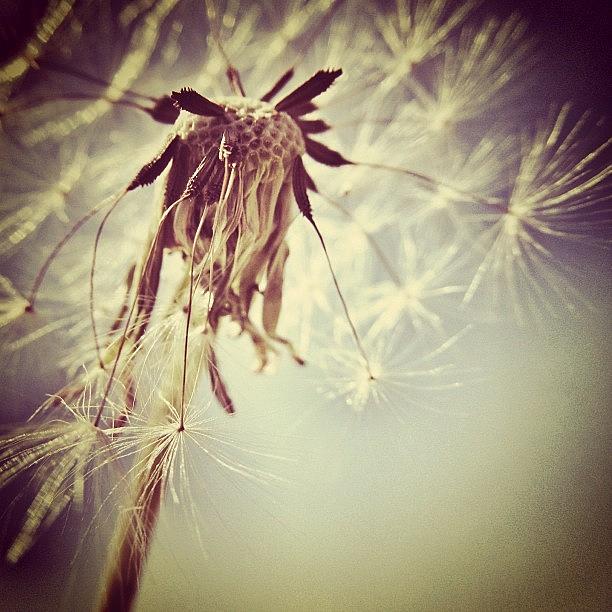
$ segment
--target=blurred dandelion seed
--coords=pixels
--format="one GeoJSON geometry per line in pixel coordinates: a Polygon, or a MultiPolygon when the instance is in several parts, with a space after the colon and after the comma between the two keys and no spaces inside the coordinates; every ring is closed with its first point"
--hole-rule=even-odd
{"type": "Polygon", "coordinates": [[[18,79],[35,64],[37,59],[58,29],[66,20],[70,16],[75,0],[51,0],[47,5],[46,9],[33,34],[23,45],[23,51],[0,68],[0,91],[3,91],[6,84],[10,84],[18,79]]]}
{"type": "Polygon", "coordinates": [[[58,150],[57,165],[57,174],[46,156],[30,155],[26,156],[23,152],[10,148],[10,155],[17,160],[3,169],[2,181],[4,194],[4,209],[0,221],[0,255],[4,255],[19,246],[25,240],[32,237],[49,217],[54,216],[63,223],[68,223],[67,207],[69,196],[81,178],[89,160],[83,146],[73,147],[60,146],[58,150]]]}
{"type": "Polygon", "coordinates": [[[610,204],[611,188],[608,180],[612,172],[611,167],[603,162],[603,154],[609,147],[611,140],[607,140],[590,152],[580,154],[587,139],[584,133],[589,114],[583,115],[576,123],[568,124],[569,105],[565,105],[549,125],[537,131],[536,136],[524,138],[518,167],[505,210],[481,213],[480,218],[486,225],[476,243],[476,251],[482,258],[463,298],[464,304],[469,304],[488,279],[494,284],[498,302],[508,302],[516,318],[522,322],[527,315],[538,318],[543,309],[551,315],[556,311],[548,295],[555,295],[559,304],[569,311],[588,304],[570,281],[572,267],[555,255],[556,244],[567,240],[576,241],[586,237],[594,245],[599,235],[608,237],[612,210],[610,204]]]}
{"type": "Polygon", "coordinates": [[[0,289],[1,293],[0,304],[0,329],[16,320],[26,312],[28,305],[28,301],[14,286],[8,278],[0,275],[0,289]]]}
{"type": "Polygon", "coordinates": [[[605,182],[612,174],[612,167],[604,162],[604,152],[609,150],[612,138],[608,139],[593,150],[586,153],[580,153],[588,139],[589,113],[585,113],[573,124],[567,120],[572,106],[566,103],[549,125],[539,130],[533,139],[524,142],[519,169],[514,182],[508,205],[508,214],[516,218],[518,223],[539,233],[565,238],[577,239],[587,236],[592,239],[594,229],[609,227],[612,210],[610,185],[605,182]]]}
{"type": "Polygon", "coordinates": [[[492,18],[477,28],[469,27],[462,28],[456,49],[451,45],[437,58],[441,66],[435,72],[430,90],[415,79],[409,80],[408,85],[415,97],[415,115],[434,132],[451,131],[460,124],[475,119],[481,120],[483,111],[488,112],[508,104],[507,90],[511,82],[517,82],[519,77],[533,61],[534,43],[525,36],[526,22],[515,14],[502,22],[492,18]]]}
{"type": "Polygon", "coordinates": [[[444,284],[446,279],[450,278],[461,248],[454,242],[444,248],[436,249],[430,252],[418,247],[415,241],[407,235],[403,238],[398,265],[397,279],[402,279],[398,282],[388,281],[375,284],[366,291],[363,317],[370,322],[370,334],[374,337],[391,331],[404,321],[410,321],[415,332],[421,332],[425,328],[430,328],[441,335],[445,335],[443,317],[434,311],[430,303],[441,297],[463,293],[464,287],[454,284],[444,284]]]}
{"type": "Polygon", "coordinates": [[[350,350],[339,348],[325,351],[317,365],[326,381],[326,386],[322,388],[327,398],[334,401],[341,399],[356,413],[372,411],[380,417],[379,408],[392,413],[401,423],[405,421],[408,406],[418,410],[437,411],[432,400],[432,394],[455,389],[463,385],[467,371],[463,371],[451,360],[450,353],[457,343],[471,328],[466,328],[440,344],[433,344],[425,333],[406,345],[403,331],[397,328],[383,333],[370,334],[364,338],[369,351],[372,377],[360,357],[350,350]]]}
{"type": "Polygon", "coordinates": [[[453,7],[449,0],[434,0],[430,1],[414,0],[407,2],[397,0],[395,13],[390,16],[378,16],[376,22],[380,33],[387,47],[388,55],[382,71],[387,73],[380,86],[380,95],[385,94],[399,84],[410,79],[412,67],[441,52],[442,46],[453,30],[463,23],[478,4],[480,0],[470,0],[453,7]]]}
{"type": "Polygon", "coordinates": [[[22,136],[23,142],[30,147],[51,139],[64,139],[78,129],[96,122],[113,108],[113,104],[121,99],[150,61],[159,39],[160,27],[171,11],[177,4],[179,0],[162,0],[156,3],[132,33],[128,49],[104,91],[100,92],[91,102],[52,120],[45,120],[46,113],[30,113],[29,122],[33,124],[22,136]]]}
{"type": "Polygon", "coordinates": [[[0,487],[33,471],[30,485],[36,492],[29,506],[19,532],[7,552],[7,559],[12,563],[17,563],[33,544],[40,530],[48,527],[57,520],[68,505],[82,506],[85,499],[86,480],[91,475],[95,464],[98,468],[112,460],[109,445],[110,441],[103,432],[93,426],[90,419],[91,406],[88,402],[92,399],[85,391],[75,405],[69,405],[61,397],[50,397],[38,412],[38,417],[43,412],[59,413],[56,417],[47,416],[44,422],[31,424],[7,436],[0,437],[0,487]]]}
{"type": "Polygon", "coordinates": [[[468,250],[478,237],[479,228],[476,213],[483,209],[469,199],[468,194],[475,193],[486,197],[490,204],[486,209],[492,213],[505,207],[501,195],[504,190],[503,182],[512,170],[512,164],[516,157],[516,138],[490,135],[482,138],[469,149],[458,143],[449,147],[443,143],[444,155],[435,147],[428,148],[421,156],[411,155],[411,165],[420,170],[428,172],[441,183],[435,189],[427,189],[422,186],[407,187],[403,200],[405,206],[412,206],[412,214],[404,216],[401,220],[402,227],[409,233],[418,233],[434,226],[437,230],[451,232],[468,250]]]}

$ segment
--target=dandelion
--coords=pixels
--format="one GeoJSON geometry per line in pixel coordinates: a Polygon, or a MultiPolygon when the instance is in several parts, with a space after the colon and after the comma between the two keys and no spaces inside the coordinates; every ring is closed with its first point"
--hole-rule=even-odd
{"type": "MultiPolygon", "coordinates": [[[[399,1],[391,12],[335,0],[284,3],[157,0],[102,6],[99,20],[92,17],[98,5],[70,6],[45,26],[49,38],[31,50],[36,71],[14,64],[3,104],[4,148],[2,178],[5,205],[0,223],[0,316],[5,354],[23,356],[23,381],[33,376],[27,356],[46,353],[63,387],[44,402],[32,422],[0,439],[0,487],[32,473],[33,498],[7,555],[12,563],[24,557],[40,532],[69,510],[93,499],[92,485],[100,479],[104,492],[89,532],[104,513],[117,520],[101,576],[100,610],[128,610],[134,607],[164,504],[170,502],[197,518],[194,484],[207,486],[204,462],[257,483],[274,481],[274,473],[257,461],[282,459],[218,426],[234,418],[234,427],[251,430],[231,415],[252,409],[252,394],[238,393],[222,339],[232,330],[244,337],[237,350],[255,361],[255,372],[269,372],[276,356],[285,356],[297,380],[314,374],[328,401],[318,415],[325,424],[332,404],[361,426],[390,414],[407,427],[418,410],[440,411],[438,395],[459,389],[470,375],[457,351],[472,320],[485,327],[500,305],[522,320],[524,311],[547,311],[558,297],[573,303],[577,291],[554,247],[567,241],[609,239],[609,167],[602,162],[610,141],[583,153],[587,116],[571,124],[566,106],[547,128],[523,137],[507,106],[535,49],[518,14],[504,20],[475,16],[479,2],[399,1]],[[477,297],[483,299],[485,312],[476,312],[477,297]],[[117,45],[96,44],[111,38],[117,45]]],[[[271,377],[261,384],[277,392],[280,379],[271,377]]],[[[293,388],[291,401],[301,410],[305,402],[293,388]]]]}

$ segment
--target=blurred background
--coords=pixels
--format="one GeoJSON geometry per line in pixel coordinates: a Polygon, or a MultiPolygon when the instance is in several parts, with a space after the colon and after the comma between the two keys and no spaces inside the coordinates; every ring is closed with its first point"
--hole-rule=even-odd
{"type": "MultiPolygon", "coordinates": [[[[554,254],[530,278],[487,274],[470,301],[461,301],[483,258],[476,236],[487,227],[479,211],[439,214],[422,189],[402,176],[373,170],[314,168],[320,191],[354,209],[359,224],[349,223],[322,201],[313,201],[350,306],[373,355],[389,368],[378,391],[359,398],[348,372],[353,351],[322,256],[305,223],[292,229],[282,324],[308,360],[302,369],[282,355],[268,374],[252,372],[253,351],[246,339],[223,336],[220,357],[238,414],[227,418],[203,387],[200,399],[215,428],[234,446],[228,451],[234,466],[248,465],[246,477],[201,452],[189,462],[189,499],[166,500],[143,580],[137,610],[604,610],[610,608],[610,396],[609,253],[589,241],[606,231],[605,197],[590,212],[579,239],[557,244],[549,237],[542,244],[554,254]],[[450,289],[427,298],[425,313],[409,309],[389,325],[374,312],[390,300],[381,283],[385,272],[360,232],[364,225],[403,275],[415,274],[411,260],[431,271],[447,256],[437,287],[450,289]],[[372,339],[371,328],[385,332],[372,339]]],[[[606,4],[559,2],[477,2],[437,49],[405,70],[435,98],[437,74],[470,58],[460,53],[491,16],[506,22],[515,12],[524,19],[519,42],[501,48],[494,37],[486,57],[496,54],[512,85],[494,89],[496,74],[481,58],[472,69],[485,78],[460,98],[472,114],[434,134],[414,83],[408,88],[386,41],[401,30],[403,3],[329,2],[213,2],[154,0],[147,2],[6,2],[0,7],[3,111],[1,274],[22,291],[31,285],[39,263],[71,221],[129,179],[158,149],[168,130],[137,109],[96,100],[101,86],[52,68],[60,64],[154,97],[189,84],[211,98],[227,94],[224,60],[214,40],[215,31],[251,94],[264,92],[286,68],[296,65],[296,85],[321,67],[341,65],[346,75],[321,102],[321,115],[334,129],[319,139],[357,158],[412,168],[485,195],[507,195],[521,135],[549,117],[550,108],[572,100],[576,117],[591,108],[583,155],[609,137],[609,123],[599,120],[610,108],[610,8],[606,4]],[[468,152],[487,141],[490,153],[470,166],[468,152]],[[69,197],[54,205],[48,190],[57,184],[69,197]],[[57,100],[67,92],[91,95],[93,100],[57,100]],[[478,97],[489,75],[493,99],[478,97]]],[[[92,227],[65,254],[43,293],[40,319],[7,323],[2,330],[2,428],[7,432],[24,422],[45,397],[65,383],[70,368],[87,362],[86,277],[92,227]]],[[[4,610],[82,610],[94,606],[114,516],[93,503],[62,514],[17,565],[0,565],[0,598],[4,610]]],[[[111,303],[124,263],[141,245],[155,198],[151,189],[127,202],[107,230],[99,282],[111,303]]],[[[1,490],[3,551],[16,534],[27,506],[26,478],[1,490]]],[[[417,23],[431,21],[430,40],[466,3],[410,3],[417,23]]],[[[610,164],[608,151],[597,162],[610,164]]]]}

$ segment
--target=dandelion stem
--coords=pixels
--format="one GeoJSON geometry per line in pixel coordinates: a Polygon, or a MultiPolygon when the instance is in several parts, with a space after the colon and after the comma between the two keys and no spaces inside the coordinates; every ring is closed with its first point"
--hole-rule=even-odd
{"type": "MultiPolygon", "coordinates": [[[[44,59],[37,62],[42,68],[52,71],[69,75],[94,84],[108,88],[112,85],[106,80],[78,69],[71,66],[67,66],[56,63],[48,59],[44,59]]],[[[130,89],[123,89],[123,94],[155,102],[156,100],[154,97],[143,94],[130,89]]]]}
{"type": "Polygon", "coordinates": [[[186,392],[187,370],[188,354],[189,334],[189,330],[191,319],[193,306],[194,284],[194,269],[195,253],[199,237],[205,222],[206,214],[203,210],[193,241],[191,256],[189,278],[189,291],[185,331],[183,354],[183,365],[181,389],[181,402],[179,430],[184,430],[184,419],[186,392]]]}
{"type": "MultiPolygon", "coordinates": [[[[108,380],[94,422],[94,426],[98,426],[100,421],[109,395],[113,384],[115,375],[121,355],[127,339],[132,317],[140,299],[139,290],[140,283],[139,282],[131,307],[124,325],[122,335],[108,380]]],[[[147,255],[144,260],[143,269],[140,273],[140,278],[143,278],[144,271],[153,254],[155,245],[160,236],[165,221],[169,214],[182,202],[190,196],[183,194],[179,199],[174,202],[165,210],[158,223],[156,231],[151,241],[147,255]]]]}
{"type": "Polygon", "coordinates": [[[167,445],[153,457],[144,457],[145,466],[135,485],[133,505],[122,519],[109,550],[106,577],[98,609],[101,612],[126,612],[132,609],[138,592],[140,579],[153,536],[165,488],[164,468],[172,445],[167,445]]]}
{"type": "Polygon", "coordinates": [[[226,76],[235,95],[245,97],[245,91],[240,78],[239,72],[233,65],[230,60],[228,55],[225,50],[221,40],[219,24],[216,8],[209,0],[205,0],[206,10],[212,26],[211,33],[216,44],[226,65],[226,76]]]}
{"type": "Polygon", "coordinates": [[[317,226],[315,224],[314,227],[315,231],[323,247],[323,249],[336,291],[342,305],[346,319],[348,323],[357,348],[363,360],[370,380],[375,380],[367,354],[364,348],[359,335],[353,322],[345,299],[341,290],[334,270],[323,238],[317,226]]]}

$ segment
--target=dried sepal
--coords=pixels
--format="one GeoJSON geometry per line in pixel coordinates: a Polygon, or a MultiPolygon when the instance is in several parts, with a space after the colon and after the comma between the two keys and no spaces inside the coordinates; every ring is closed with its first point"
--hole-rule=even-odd
{"type": "Polygon", "coordinates": [[[296,122],[304,134],[305,133],[316,134],[326,132],[332,127],[323,120],[297,120],[296,122]]]}
{"type": "Polygon", "coordinates": [[[332,71],[326,70],[317,71],[317,73],[279,102],[275,107],[277,111],[287,111],[300,105],[307,103],[328,89],[335,80],[342,74],[342,69],[332,71]]]}
{"type": "Polygon", "coordinates": [[[216,186],[222,176],[223,170],[223,164],[214,153],[215,149],[211,149],[203,158],[194,172],[188,181],[182,197],[191,197],[197,193],[204,191],[207,187],[213,187],[212,183],[216,186]]]}
{"type": "Polygon", "coordinates": [[[264,331],[271,337],[276,336],[276,329],[280,315],[282,303],[282,292],[285,264],[289,254],[289,250],[286,244],[282,243],[276,253],[272,256],[268,265],[266,287],[263,294],[264,298],[262,316],[262,320],[264,331]]]}
{"type": "Polygon", "coordinates": [[[172,100],[183,110],[197,115],[213,117],[223,117],[226,111],[219,105],[206,98],[191,88],[186,87],[177,92],[173,91],[171,95],[172,100]]]}
{"type": "Polygon", "coordinates": [[[334,167],[353,164],[353,163],[342,156],[341,154],[318,142],[306,137],[305,140],[306,151],[310,157],[322,164],[334,167]]]}
{"type": "Polygon", "coordinates": [[[263,101],[268,102],[281,91],[294,75],[294,70],[295,69],[291,68],[283,74],[272,87],[269,91],[260,98],[263,101]]]}
{"type": "Polygon", "coordinates": [[[232,400],[227,390],[226,384],[220,372],[216,355],[212,344],[209,344],[207,348],[207,367],[212,390],[220,405],[228,414],[232,414],[236,411],[232,400]]]}
{"type": "Polygon", "coordinates": [[[127,191],[133,190],[139,187],[148,185],[154,182],[169,164],[173,157],[179,141],[179,137],[175,136],[153,160],[144,165],[127,187],[127,191]]]}
{"type": "Polygon", "coordinates": [[[307,194],[307,174],[301,157],[297,157],[294,162],[292,172],[292,183],[294,195],[299,209],[303,216],[314,225],[314,219],[312,213],[312,207],[307,194]]]}
{"type": "Polygon", "coordinates": [[[310,114],[318,110],[318,106],[312,102],[307,102],[302,104],[297,105],[285,111],[291,116],[295,118],[310,114]]]}
{"type": "Polygon", "coordinates": [[[146,111],[154,120],[160,123],[172,125],[174,124],[180,113],[180,109],[171,97],[165,95],[157,99],[152,107],[146,111]]]}

